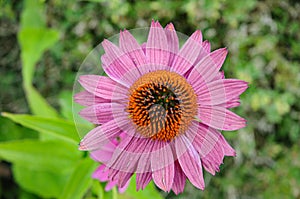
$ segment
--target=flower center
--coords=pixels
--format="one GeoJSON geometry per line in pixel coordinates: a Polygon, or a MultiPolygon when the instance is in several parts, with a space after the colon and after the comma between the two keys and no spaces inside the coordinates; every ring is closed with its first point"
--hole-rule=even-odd
{"type": "Polygon", "coordinates": [[[145,136],[150,137],[155,140],[170,141],[178,135],[184,133],[187,129],[189,124],[197,113],[197,100],[193,89],[186,79],[176,73],[163,70],[152,72],[150,72],[142,76],[133,84],[129,90],[129,101],[127,109],[130,117],[135,125],[138,132],[145,136]]]}

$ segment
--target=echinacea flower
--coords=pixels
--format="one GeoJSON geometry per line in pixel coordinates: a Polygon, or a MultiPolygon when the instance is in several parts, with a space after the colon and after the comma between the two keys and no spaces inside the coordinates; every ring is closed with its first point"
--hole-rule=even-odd
{"type": "Polygon", "coordinates": [[[85,136],[80,143],[79,150],[91,150],[91,157],[102,164],[95,172],[93,176],[101,181],[108,181],[107,190],[115,185],[124,190],[133,174],[136,174],[136,184],[137,190],[144,189],[151,180],[161,189],[168,192],[172,190],[177,194],[183,191],[187,178],[196,187],[203,190],[205,186],[203,175],[203,168],[214,176],[225,156],[235,156],[235,151],[227,142],[220,131],[236,130],[245,127],[246,121],[228,109],[239,105],[239,97],[248,87],[247,83],[241,80],[233,79],[225,79],[224,74],[220,69],[227,55],[227,49],[223,48],[211,52],[209,41],[202,41],[202,35],[200,30],[195,31],[180,48],[178,37],[173,25],[169,24],[163,29],[158,22],[152,21],[147,41],[141,44],[126,30],[120,32],[118,46],[107,40],[102,41],[102,46],[105,52],[101,57],[102,66],[107,76],[89,75],[83,75],[79,77],[79,82],[85,90],[75,95],[76,102],[87,107],[80,111],[81,116],[91,122],[98,125],[85,136]]]}

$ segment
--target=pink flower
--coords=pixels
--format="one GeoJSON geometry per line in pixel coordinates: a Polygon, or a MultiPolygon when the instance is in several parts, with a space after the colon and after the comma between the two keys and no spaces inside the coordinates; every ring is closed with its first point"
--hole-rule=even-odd
{"type": "Polygon", "coordinates": [[[79,149],[91,151],[92,158],[102,163],[93,176],[101,181],[109,181],[107,189],[114,185],[124,190],[133,174],[136,173],[136,180],[137,190],[144,189],[151,180],[161,189],[168,192],[172,189],[177,194],[183,191],[187,178],[195,187],[204,190],[203,168],[214,176],[225,156],[235,156],[235,151],[226,141],[220,131],[236,130],[246,126],[246,121],[228,109],[239,105],[239,95],[247,89],[247,83],[241,80],[233,79],[225,79],[224,73],[219,71],[227,55],[227,49],[223,48],[210,52],[210,42],[202,40],[201,31],[196,30],[180,48],[177,34],[172,24],[168,24],[164,29],[158,22],[152,21],[147,41],[143,44],[139,44],[135,38],[127,31],[120,31],[119,47],[107,40],[102,41],[105,54],[101,56],[102,66],[108,76],[86,75],[80,76],[79,81],[85,91],[75,94],[75,101],[87,107],[80,112],[81,116],[91,122],[98,125],[82,139],[79,149]]]}

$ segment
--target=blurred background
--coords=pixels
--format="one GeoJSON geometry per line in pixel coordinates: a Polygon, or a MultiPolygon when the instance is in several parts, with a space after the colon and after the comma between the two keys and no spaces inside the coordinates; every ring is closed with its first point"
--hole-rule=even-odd
{"type": "Polygon", "coordinates": [[[46,1],[32,0],[23,1],[13,0],[0,0],[0,86],[1,90],[0,101],[0,110],[2,114],[0,118],[0,199],[21,198],[27,199],[44,198],[147,198],[151,197],[172,199],[187,198],[191,199],[198,198],[300,198],[300,33],[300,2],[296,0],[249,0],[245,1],[207,0],[197,1],[193,0],[175,1],[126,1],[108,0],[73,1],[53,0],[46,1]],[[88,154],[76,150],[79,141],[72,117],[72,89],[76,73],[87,54],[104,39],[119,33],[119,29],[131,29],[141,27],[149,27],[151,19],[157,19],[164,26],[171,21],[179,32],[189,35],[196,29],[201,29],[205,40],[210,40],[213,50],[222,47],[228,47],[229,54],[223,67],[226,77],[242,79],[250,83],[250,87],[242,96],[242,106],[232,110],[247,119],[249,126],[236,132],[224,132],[225,136],[237,151],[237,157],[225,159],[220,171],[213,177],[205,171],[206,190],[199,191],[188,182],[182,195],[159,192],[152,183],[142,192],[136,192],[134,181],[124,194],[118,194],[115,188],[109,192],[104,191],[105,184],[91,179],[90,175],[97,165],[89,159],[88,154]]]}

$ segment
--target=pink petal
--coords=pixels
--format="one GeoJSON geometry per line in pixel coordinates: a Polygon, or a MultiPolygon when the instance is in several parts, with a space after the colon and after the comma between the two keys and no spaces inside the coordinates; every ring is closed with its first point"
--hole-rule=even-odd
{"type": "MultiPolygon", "coordinates": [[[[208,55],[209,55],[210,51],[210,44],[207,40],[203,42],[202,45],[202,50],[200,51],[198,56],[196,60],[194,65],[198,65],[196,64],[199,63],[202,59],[208,55]]],[[[192,69],[191,67],[190,71],[192,69]]]]}
{"type": "Polygon", "coordinates": [[[174,160],[173,153],[169,144],[167,144],[161,141],[157,141],[156,146],[154,150],[151,155],[151,162],[152,176],[153,180],[158,187],[163,190],[167,192],[171,190],[174,178],[174,160]]]}
{"type": "Polygon", "coordinates": [[[232,108],[236,107],[240,105],[240,98],[238,97],[236,98],[234,98],[225,103],[224,103],[219,106],[222,106],[226,108],[232,108]]]}
{"type": "Polygon", "coordinates": [[[126,136],[120,143],[116,148],[111,159],[108,164],[109,167],[118,170],[127,171],[125,172],[131,173],[135,172],[139,158],[142,154],[143,153],[135,152],[135,149],[140,150],[142,150],[142,146],[139,144],[142,143],[142,142],[134,137],[130,136],[126,136]]]}
{"type": "Polygon", "coordinates": [[[79,148],[81,150],[95,150],[99,149],[109,142],[111,142],[110,139],[116,137],[120,134],[121,128],[125,128],[124,127],[127,123],[127,122],[126,118],[122,118],[124,119],[119,122],[116,120],[112,120],[102,125],[97,127],[92,130],[81,140],[79,148]]]}
{"type": "Polygon", "coordinates": [[[107,185],[106,183],[105,191],[110,191],[113,187],[117,185],[117,181],[108,181],[107,185]]]}
{"type": "Polygon", "coordinates": [[[127,189],[130,183],[130,181],[129,179],[123,187],[119,187],[118,189],[119,193],[124,193],[127,189]]]}
{"type": "Polygon", "coordinates": [[[145,55],[146,53],[146,47],[147,43],[145,42],[143,43],[142,43],[141,47],[144,53],[145,55]]]}
{"type": "Polygon", "coordinates": [[[194,91],[197,93],[198,99],[198,103],[202,105],[216,105],[228,102],[232,99],[236,98],[244,92],[248,87],[248,86],[247,82],[241,80],[231,79],[221,79],[211,82],[210,82],[204,86],[200,89],[194,91]]]}
{"type": "Polygon", "coordinates": [[[186,179],[186,177],[183,171],[182,170],[180,165],[178,161],[176,161],[174,165],[175,165],[175,173],[174,180],[172,188],[173,191],[177,196],[180,192],[181,194],[184,190],[186,179]]]}
{"type": "Polygon", "coordinates": [[[81,110],[79,113],[82,117],[91,122],[95,124],[103,124],[115,118],[122,117],[126,108],[123,104],[113,103],[101,103],[91,106],[87,107],[81,110]]]}
{"type": "Polygon", "coordinates": [[[226,156],[236,156],[236,152],[235,151],[229,144],[221,133],[218,134],[220,134],[219,138],[220,144],[223,148],[224,154],[226,156]]]}
{"type": "Polygon", "coordinates": [[[167,39],[170,55],[168,64],[170,67],[175,57],[179,50],[179,43],[177,34],[174,27],[172,23],[169,23],[165,28],[165,32],[167,39]]]}
{"type": "Polygon", "coordinates": [[[202,86],[213,80],[218,73],[225,59],[227,54],[227,50],[226,48],[222,48],[212,52],[202,59],[193,69],[189,75],[188,80],[188,81],[193,87],[196,90],[200,89],[201,87],[202,86]]]}
{"type": "Polygon", "coordinates": [[[118,187],[123,188],[128,182],[133,174],[134,173],[130,173],[115,169],[109,168],[109,172],[108,176],[109,180],[113,181],[117,181],[117,183],[118,187]]]}
{"type": "Polygon", "coordinates": [[[98,162],[101,162],[107,164],[107,163],[112,157],[114,151],[117,145],[117,142],[115,141],[111,141],[113,142],[110,142],[105,145],[98,150],[91,151],[90,154],[91,158],[98,162]]]}
{"type": "Polygon", "coordinates": [[[225,79],[224,71],[222,71],[218,72],[218,73],[214,78],[212,81],[218,80],[221,79],[225,79]]]}
{"type": "Polygon", "coordinates": [[[146,173],[137,173],[136,176],[136,189],[137,191],[141,189],[143,190],[149,183],[151,181],[152,177],[152,172],[148,172],[146,173]]]}
{"type": "Polygon", "coordinates": [[[154,183],[161,189],[166,192],[169,192],[171,189],[173,183],[174,177],[174,165],[173,163],[169,165],[164,167],[164,168],[154,171],[153,170],[152,176],[154,183]]]}
{"type": "Polygon", "coordinates": [[[202,44],[203,48],[205,52],[210,53],[211,49],[211,46],[209,41],[205,40],[202,44]]]}
{"type": "Polygon", "coordinates": [[[140,143],[144,145],[143,155],[141,155],[137,166],[136,173],[144,173],[152,171],[151,168],[151,153],[153,150],[155,145],[155,141],[148,139],[148,141],[145,140],[145,143],[140,143]]]}
{"type": "Polygon", "coordinates": [[[156,22],[153,20],[151,24],[150,30],[146,46],[146,56],[150,65],[152,70],[150,71],[160,70],[164,70],[168,68],[168,65],[170,53],[168,48],[168,44],[166,35],[164,30],[159,23],[160,22],[156,22]]]}
{"type": "Polygon", "coordinates": [[[89,121],[95,124],[102,124],[107,122],[113,119],[112,107],[112,103],[100,103],[102,104],[98,104],[82,109],[79,113],[79,115],[89,121]]]}
{"type": "Polygon", "coordinates": [[[242,118],[234,113],[228,110],[224,107],[218,106],[205,106],[200,105],[198,108],[198,116],[202,123],[203,123],[211,127],[221,130],[236,130],[242,128],[246,126],[246,120],[242,118]]]}
{"type": "Polygon", "coordinates": [[[196,60],[199,54],[203,49],[202,48],[202,34],[200,30],[196,30],[188,39],[180,50],[177,56],[175,57],[170,70],[178,73],[182,75],[186,72],[192,67],[196,60]]]}
{"type": "MultiPolygon", "coordinates": [[[[139,67],[145,65],[146,63],[146,57],[141,47],[133,36],[126,30],[120,32],[119,44],[122,51],[128,55],[128,57],[130,57],[135,66],[139,69],[139,67]]],[[[144,74],[142,71],[141,74],[144,74]]]]}
{"type": "Polygon", "coordinates": [[[106,73],[111,78],[121,84],[127,86],[125,87],[130,87],[140,75],[141,75],[132,61],[126,54],[115,45],[111,42],[107,40],[102,41],[102,45],[105,51],[105,55],[102,55],[101,60],[103,64],[103,68],[106,73]]]}
{"type": "Polygon", "coordinates": [[[76,93],[74,96],[74,101],[79,104],[85,106],[89,106],[100,103],[106,103],[111,101],[110,99],[106,99],[93,95],[93,94],[86,91],[81,91],[83,92],[76,93]]]}
{"type": "Polygon", "coordinates": [[[223,136],[218,131],[200,123],[199,125],[199,129],[197,133],[193,142],[194,145],[196,149],[200,155],[202,162],[204,168],[213,175],[215,175],[215,171],[219,171],[220,164],[224,163],[223,162],[224,154],[223,144],[222,140],[223,136]]]}
{"type": "Polygon", "coordinates": [[[205,185],[203,177],[201,160],[199,155],[190,142],[184,135],[178,137],[175,141],[175,146],[177,155],[178,154],[182,154],[178,159],[180,165],[183,171],[193,185],[198,188],[202,190],[204,190],[205,185]],[[183,152],[182,153],[183,148],[184,148],[188,149],[183,152]],[[186,147],[181,147],[184,146],[186,147]]]}
{"type": "Polygon", "coordinates": [[[105,167],[105,165],[100,165],[95,171],[92,175],[93,178],[96,179],[97,179],[101,182],[109,181],[108,180],[108,171],[104,171],[105,167]]]}
{"type": "Polygon", "coordinates": [[[79,77],[79,81],[82,86],[90,93],[101,98],[109,99],[113,99],[117,100],[122,99],[126,99],[128,98],[127,93],[127,89],[109,78],[109,77],[94,75],[83,75],[79,77]]]}

